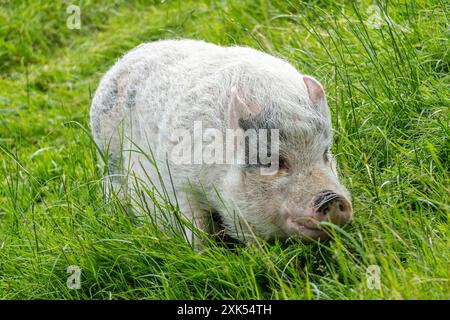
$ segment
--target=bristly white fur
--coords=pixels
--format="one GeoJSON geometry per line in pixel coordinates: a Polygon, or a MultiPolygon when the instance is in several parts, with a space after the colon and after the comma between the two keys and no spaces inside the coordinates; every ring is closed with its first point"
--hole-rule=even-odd
{"type": "MultiPolygon", "coordinates": [[[[181,211],[193,219],[198,226],[206,231],[209,217],[208,207],[219,214],[227,234],[243,241],[243,235],[252,233],[267,239],[277,237],[302,236],[301,229],[286,225],[288,218],[309,217],[314,195],[325,189],[348,196],[344,187],[340,184],[331,164],[324,163],[323,156],[332,141],[330,114],[325,98],[322,88],[313,78],[306,78],[286,61],[253,49],[244,47],[223,47],[200,41],[181,40],[177,41],[161,41],[143,44],[130,51],[111,68],[102,79],[93,100],[91,110],[91,126],[94,138],[100,148],[108,152],[110,173],[121,175],[130,173],[148,183],[149,177],[157,188],[161,188],[156,170],[142,153],[129,151],[137,146],[149,154],[152,149],[165,186],[173,184],[181,211]],[[289,161],[290,171],[271,176],[262,176],[236,165],[170,165],[171,182],[166,163],[168,154],[177,142],[171,139],[171,132],[180,128],[192,129],[194,121],[201,120],[204,128],[216,128],[225,132],[226,127],[275,128],[280,130],[280,152],[289,161]],[[230,119],[230,108],[244,108],[256,105],[252,110],[260,110],[259,114],[251,114],[248,119],[230,119]],[[186,193],[187,178],[193,186],[186,193]],[[216,189],[229,209],[217,198],[216,189]],[[198,199],[193,199],[191,191],[197,192],[198,199]],[[311,81],[312,90],[307,84],[311,81]],[[207,199],[201,196],[204,192],[207,199]]],[[[133,187],[131,181],[117,179],[115,183],[121,183],[132,193],[133,187]]],[[[174,197],[171,187],[168,187],[169,196],[174,197]]]]}

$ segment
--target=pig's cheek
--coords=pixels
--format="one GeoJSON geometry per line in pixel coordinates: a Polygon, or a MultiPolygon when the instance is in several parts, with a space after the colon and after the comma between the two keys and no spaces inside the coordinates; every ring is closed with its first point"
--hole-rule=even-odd
{"type": "Polygon", "coordinates": [[[318,220],[317,217],[316,210],[314,210],[311,206],[307,206],[309,207],[307,208],[303,211],[303,215],[304,217],[313,218],[314,220],[318,220]]]}
{"type": "Polygon", "coordinates": [[[238,170],[233,172],[230,179],[227,179],[226,185],[232,193],[241,194],[239,195],[245,194],[251,191],[252,187],[251,189],[253,183],[251,174],[247,173],[245,170],[238,169],[238,170]]]}

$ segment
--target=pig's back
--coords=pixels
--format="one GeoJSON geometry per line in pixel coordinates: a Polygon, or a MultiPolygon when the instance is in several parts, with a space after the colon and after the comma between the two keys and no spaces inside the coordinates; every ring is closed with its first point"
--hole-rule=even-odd
{"type": "Polygon", "coordinates": [[[148,145],[162,156],[166,153],[172,131],[179,129],[193,130],[194,121],[202,121],[203,128],[211,127],[221,129],[225,126],[224,112],[229,98],[230,88],[241,78],[250,83],[265,81],[283,88],[287,86],[280,82],[293,82],[298,75],[297,71],[284,61],[254,49],[243,47],[223,47],[201,41],[191,40],[168,40],[142,44],[126,54],[107,72],[101,82],[94,98],[91,110],[91,122],[96,140],[98,136],[103,136],[103,141],[107,141],[122,120],[126,121],[125,133],[136,145],[148,145]],[[247,80],[253,77],[258,81],[247,80]]]}

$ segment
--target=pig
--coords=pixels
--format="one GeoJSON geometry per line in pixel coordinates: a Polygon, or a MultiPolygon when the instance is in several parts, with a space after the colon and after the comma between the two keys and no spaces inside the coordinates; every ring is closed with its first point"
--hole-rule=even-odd
{"type": "MultiPolygon", "coordinates": [[[[340,183],[335,161],[331,153],[332,135],[331,117],[323,86],[313,77],[299,72],[286,60],[248,47],[234,46],[225,47],[201,41],[187,40],[164,40],[141,44],[124,55],[102,78],[93,99],[90,112],[90,123],[94,140],[105,155],[111,189],[141,205],[134,206],[133,212],[141,211],[148,195],[138,191],[137,182],[144,184],[158,198],[166,197],[192,227],[183,227],[188,241],[199,242],[197,230],[208,235],[222,235],[245,243],[259,239],[270,240],[295,238],[305,242],[329,239],[329,234],[322,225],[324,221],[340,226],[345,225],[353,215],[349,191],[340,183]],[[205,162],[199,156],[195,159],[196,148],[194,144],[204,143],[208,130],[224,134],[232,131],[239,137],[248,130],[266,133],[269,164],[258,160],[249,163],[249,143],[245,136],[229,149],[234,150],[243,144],[244,156],[236,156],[232,162],[205,162]],[[180,161],[173,156],[182,144],[195,155],[180,161]],[[269,138],[277,135],[276,148],[269,150],[269,138]],[[196,122],[204,135],[192,135],[196,122]]],[[[157,208],[150,213],[158,221],[168,215],[157,208]]],[[[255,145],[264,146],[263,140],[255,145]]]]}

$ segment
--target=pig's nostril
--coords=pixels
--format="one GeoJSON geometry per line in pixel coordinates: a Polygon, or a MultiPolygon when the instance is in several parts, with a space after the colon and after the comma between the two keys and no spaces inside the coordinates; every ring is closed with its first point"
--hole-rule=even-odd
{"type": "Polygon", "coordinates": [[[349,210],[347,210],[347,205],[345,204],[345,200],[343,199],[339,199],[335,201],[335,205],[337,210],[340,212],[344,212],[344,213],[349,210]]]}
{"type": "Polygon", "coordinates": [[[335,200],[339,198],[340,198],[339,195],[334,192],[329,190],[324,190],[326,191],[323,191],[317,195],[314,201],[314,207],[315,207],[317,211],[324,213],[328,210],[329,205],[335,200]]]}
{"type": "Polygon", "coordinates": [[[322,215],[322,219],[326,219],[335,224],[343,225],[349,221],[352,215],[352,211],[350,202],[343,197],[333,192],[322,192],[317,198],[315,202],[315,206],[318,213],[322,215]]]}

